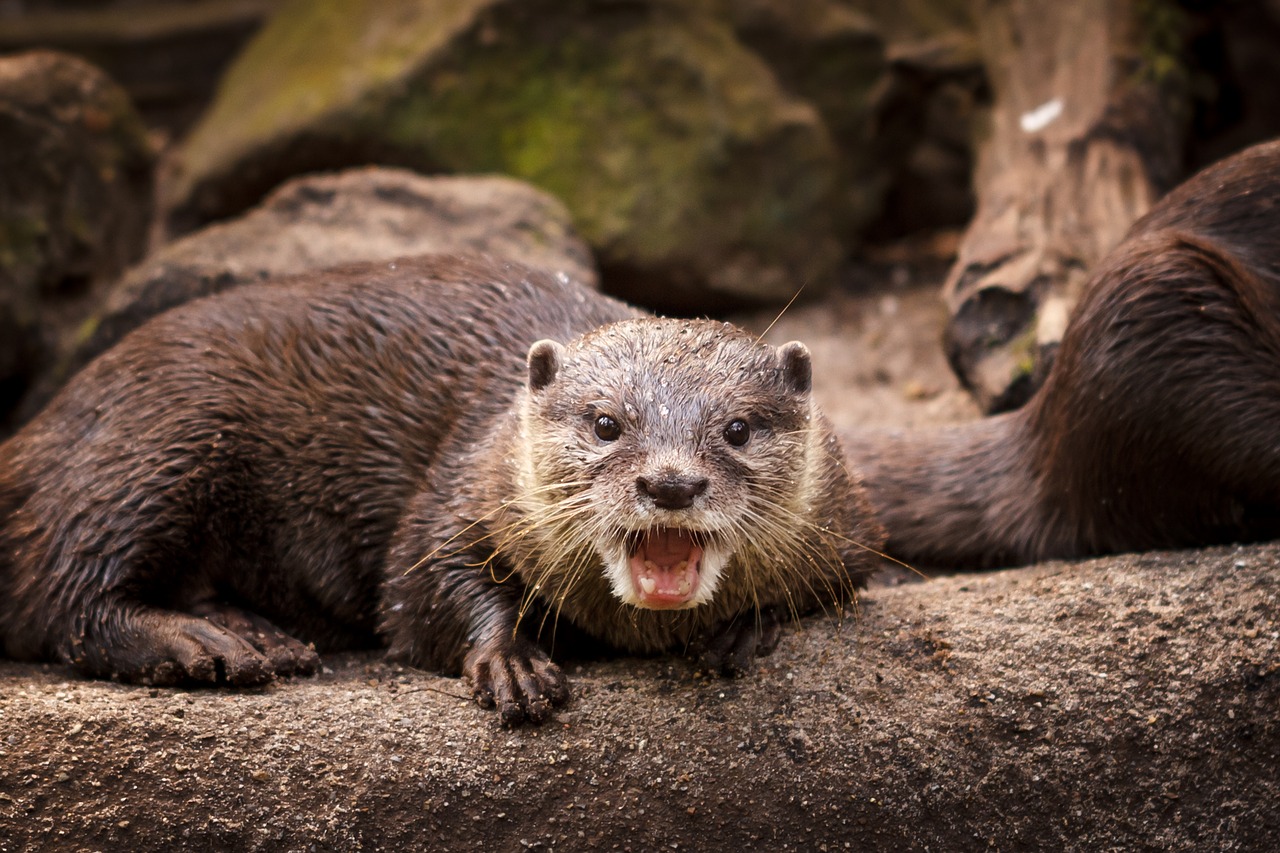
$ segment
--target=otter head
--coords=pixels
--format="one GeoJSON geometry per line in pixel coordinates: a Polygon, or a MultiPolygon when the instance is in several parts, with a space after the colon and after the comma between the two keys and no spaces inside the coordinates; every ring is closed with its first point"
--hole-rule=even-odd
{"type": "MultiPolygon", "coordinates": [[[[793,557],[798,549],[787,542],[804,535],[801,524],[809,492],[807,456],[811,450],[811,370],[809,353],[802,343],[768,346],[726,323],[647,319],[610,324],[564,345],[544,340],[529,349],[527,390],[522,415],[522,495],[531,518],[551,521],[529,525],[541,539],[538,561],[559,561],[575,585],[603,565],[603,579],[616,598],[638,607],[656,609],[690,608],[711,601],[729,566],[793,557]]],[[[550,578],[557,569],[546,564],[537,569],[550,578]]]]}

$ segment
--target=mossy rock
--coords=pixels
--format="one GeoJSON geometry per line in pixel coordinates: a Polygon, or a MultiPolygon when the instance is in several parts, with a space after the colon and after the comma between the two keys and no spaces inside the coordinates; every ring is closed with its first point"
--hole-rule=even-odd
{"type": "Polygon", "coordinates": [[[840,167],[838,210],[842,233],[853,238],[881,214],[891,174],[884,163],[896,153],[883,150],[877,113],[888,73],[887,45],[878,22],[846,0],[724,0],[728,16],[740,38],[767,62],[786,90],[813,105],[832,134],[839,151],[840,167]]]}
{"type": "Polygon", "coordinates": [[[79,59],[47,50],[0,58],[0,431],[8,424],[12,406],[103,287],[144,251],[151,208],[153,154],[141,121],[123,90],[101,71],[79,59]]]}
{"type": "Polygon", "coordinates": [[[375,160],[431,171],[504,173],[525,179],[563,199],[600,261],[606,285],[648,303],[676,307],[790,297],[801,284],[819,285],[829,278],[842,253],[839,205],[840,156],[827,126],[813,106],[783,90],[768,63],[744,46],[717,5],[587,0],[456,0],[335,3],[306,1],[288,4],[253,41],[227,75],[214,105],[180,152],[168,202],[170,226],[179,230],[241,210],[290,173],[375,160]]]}

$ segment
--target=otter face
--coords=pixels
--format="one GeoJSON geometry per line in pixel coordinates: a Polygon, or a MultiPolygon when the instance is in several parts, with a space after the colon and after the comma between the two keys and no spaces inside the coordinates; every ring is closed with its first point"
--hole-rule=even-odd
{"type": "Polygon", "coordinates": [[[773,348],[725,323],[645,319],[608,325],[563,346],[547,340],[534,344],[529,353],[528,392],[522,417],[527,458],[521,461],[527,512],[556,522],[532,525],[557,541],[540,543],[541,559],[560,559],[579,582],[586,571],[601,571],[615,597],[638,608],[687,609],[711,601],[724,576],[736,562],[784,559],[808,500],[807,461],[811,446],[810,358],[802,343],[773,348]]]}

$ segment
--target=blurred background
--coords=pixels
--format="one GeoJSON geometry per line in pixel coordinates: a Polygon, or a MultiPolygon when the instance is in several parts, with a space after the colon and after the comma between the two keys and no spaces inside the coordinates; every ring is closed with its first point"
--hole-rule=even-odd
{"type": "Polygon", "coordinates": [[[843,423],[942,421],[1018,407],[1041,381],[1090,269],[1154,200],[1201,165],[1275,134],[1280,121],[1280,3],[1114,0],[428,0],[0,0],[0,419],[9,430],[36,410],[71,372],[153,313],[208,292],[302,269],[430,251],[485,251],[557,268],[656,311],[724,315],[762,329],[799,293],[776,334],[806,339],[815,348],[826,405],[843,423]]]}

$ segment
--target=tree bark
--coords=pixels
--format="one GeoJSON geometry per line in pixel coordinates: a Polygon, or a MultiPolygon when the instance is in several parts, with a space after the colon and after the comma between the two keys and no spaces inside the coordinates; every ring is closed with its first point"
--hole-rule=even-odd
{"type": "Polygon", "coordinates": [[[1083,0],[1077,3],[1046,3],[1035,0],[980,0],[977,20],[984,60],[994,96],[989,129],[980,146],[975,178],[978,209],[963,239],[944,291],[953,316],[946,333],[947,354],[958,375],[988,413],[1013,408],[1024,402],[1043,377],[1091,266],[1119,241],[1131,223],[1180,178],[1187,96],[1179,59],[1183,27],[1181,14],[1173,5],[1153,0],[1083,0]]]}

